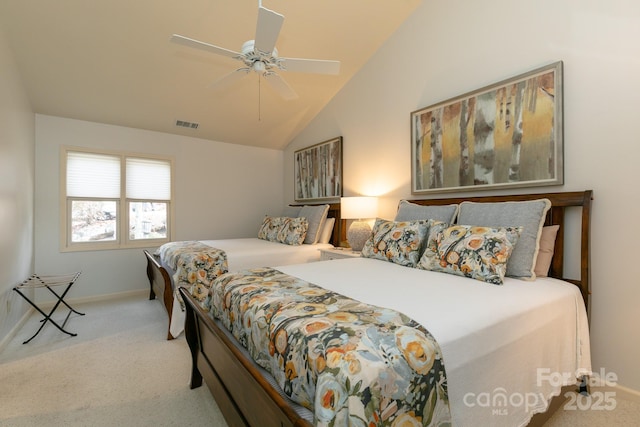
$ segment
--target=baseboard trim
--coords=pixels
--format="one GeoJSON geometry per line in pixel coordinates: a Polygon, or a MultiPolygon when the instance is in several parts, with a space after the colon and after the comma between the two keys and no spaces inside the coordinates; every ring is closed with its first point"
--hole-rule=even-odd
{"type": "Polygon", "coordinates": [[[15,337],[22,327],[28,320],[32,314],[36,311],[33,307],[28,307],[24,314],[20,319],[7,334],[0,342],[0,354],[11,340],[15,337]]]}
{"type": "MultiPolygon", "coordinates": [[[[138,289],[140,290],[125,291],[111,294],[107,294],[92,296],[81,297],[65,299],[65,301],[71,305],[105,301],[119,299],[123,299],[131,297],[148,295],[149,291],[148,289],[138,289]]],[[[47,301],[49,302],[44,302],[39,306],[44,309],[51,308],[55,303],[55,301],[47,301]]]]}
{"type": "MultiPolygon", "coordinates": [[[[137,290],[127,291],[110,294],[65,299],[66,302],[72,306],[88,303],[122,299],[134,297],[139,297],[148,296],[149,289],[141,289],[137,290]]],[[[0,354],[8,344],[16,335],[36,310],[32,307],[28,307],[28,308],[21,318],[0,342],[0,354]]],[[[55,303],[55,301],[51,301],[40,304],[39,307],[45,312],[51,309],[55,303]]]]}
{"type": "Polygon", "coordinates": [[[603,392],[614,392],[616,397],[618,397],[622,399],[631,401],[636,403],[640,403],[640,391],[635,390],[630,388],[619,385],[614,385],[610,386],[604,385],[606,386],[599,386],[591,387],[591,393],[595,390],[603,392]]]}

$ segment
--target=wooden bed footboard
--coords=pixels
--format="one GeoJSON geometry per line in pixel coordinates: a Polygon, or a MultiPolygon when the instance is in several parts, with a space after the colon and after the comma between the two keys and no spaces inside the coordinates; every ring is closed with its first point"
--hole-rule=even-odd
{"type": "Polygon", "coordinates": [[[147,261],[146,273],[149,280],[150,290],[149,299],[151,300],[156,299],[157,295],[164,306],[168,314],[168,318],[167,339],[170,340],[174,338],[169,331],[173,307],[173,290],[171,277],[168,272],[160,263],[158,259],[146,250],[143,250],[147,261]]]}
{"type": "Polygon", "coordinates": [[[185,302],[186,313],[185,336],[192,354],[192,369],[190,385],[192,389],[201,386],[204,379],[222,413],[230,426],[281,426],[312,427],[310,423],[301,417],[261,374],[257,368],[247,360],[231,341],[184,288],[180,288],[180,292],[185,302]]]}

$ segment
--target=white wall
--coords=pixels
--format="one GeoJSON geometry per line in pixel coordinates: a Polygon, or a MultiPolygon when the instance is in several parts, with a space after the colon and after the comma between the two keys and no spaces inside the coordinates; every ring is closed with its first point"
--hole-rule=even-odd
{"type": "Polygon", "coordinates": [[[34,192],[34,162],[35,132],[34,116],[10,49],[6,41],[2,28],[0,28],[0,217],[0,343],[26,311],[26,305],[18,294],[10,290],[33,272],[34,250],[33,246],[34,232],[33,220],[34,192]]]}
{"type": "Polygon", "coordinates": [[[293,150],[340,135],[344,136],[344,195],[385,194],[379,216],[392,217],[399,199],[411,197],[409,114],[413,111],[558,60],[564,61],[564,136],[565,186],[525,189],[525,192],[594,190],[592,226],[592,307],[591,330],[593,367],[618,374],[620,386],[640,391],[640,344],[635,325],[640,324],[640,279],[633,267],[637,259],[633,231],[618,230],[634,225],[640,213],[640,179],[637,107],[640,101],[640,3],[633,0],[544,0],[535,2],[520,0],[488,0],[480,2],[456,0],[429,0],[424,2],[399,30],[285,151],[285,196],[293,195],[293,150]]]}
{"type": "Polygon", "coordinates": [[[146,263],[142,250],[136,249],[61,253],[59,246],[59,197],[59,163],[61,146],[65,145],[172,156],[175,161],[175,180],[174,199],[176,223],[172,239],[177,240],[188,240],[255,236],[264,215],[282,212],[284,200],[282,191],[283,173],[283,151],[249,147],[135,129],[41,115],[36,115],[35,267],[37,271],[50,273],[82,270],[83,274],[70,293],[71,298],[111,294],[148,288],[145,270],[146,263]]]}

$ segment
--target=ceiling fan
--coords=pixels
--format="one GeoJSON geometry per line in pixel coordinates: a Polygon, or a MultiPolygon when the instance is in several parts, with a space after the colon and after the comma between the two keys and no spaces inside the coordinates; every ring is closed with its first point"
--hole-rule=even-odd
{"type": "Polygon", "coordinates": [[[248,40],[242,45],[241,52],[237,52],[177,34],[173,34],[170,39],[172,42],[240,60],[245,65],[213,82],[210,86],[218,88],[228,85],[253,71],[261,75],[282,98],[288,100],[298,98],[297,94],[277,72],[282,71],[300,72],[335,75],[339,73],[340,61],[279,57],[275,46],[284,20],[284,16],[262,6],[259,0],[259,5],[257,26],[254,40],[248,40]]]}

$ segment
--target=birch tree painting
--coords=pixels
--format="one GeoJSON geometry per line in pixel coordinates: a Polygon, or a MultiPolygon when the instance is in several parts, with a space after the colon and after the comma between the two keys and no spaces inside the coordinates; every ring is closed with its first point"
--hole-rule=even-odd
{"type": "Polygon", "coordinates": [[[294,159],[295,200],[312,200],[334,198],[342,196],[342,137],[338,137],[295,152],[294,159]]]}
{"type": "Polygon", "coordinates": [[[503,187],[517,187],[561,184],[563,180],[562,137],[562,62],[553,64],[450,100],[411,113],[412,137],[412,193],[436,192],[503,187]]]}

